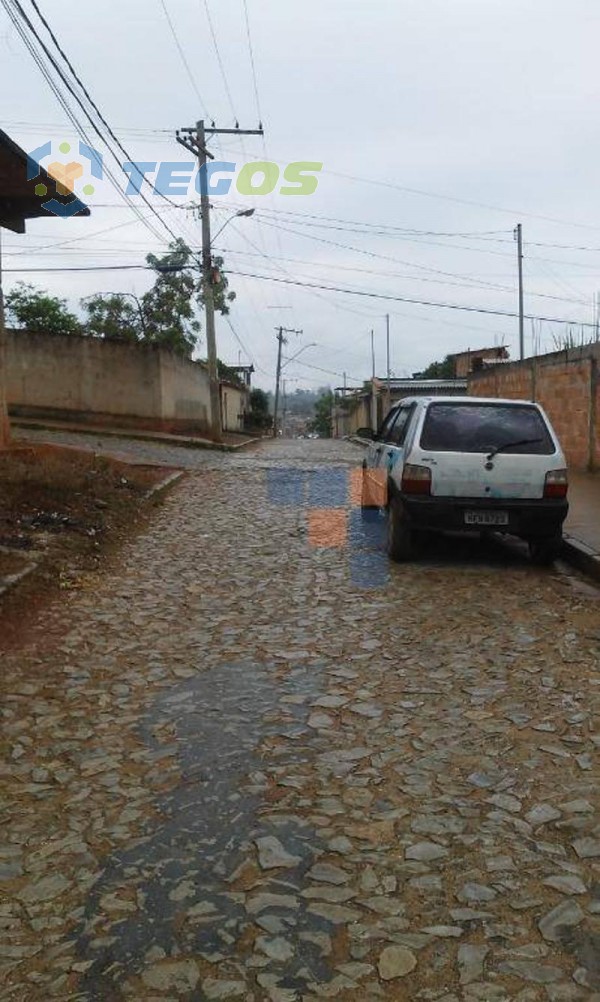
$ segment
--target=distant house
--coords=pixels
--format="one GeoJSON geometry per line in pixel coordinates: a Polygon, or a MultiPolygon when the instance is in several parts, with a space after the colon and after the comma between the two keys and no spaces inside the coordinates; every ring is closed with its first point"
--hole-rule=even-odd
{"type": "Polygon", "coordinates": [[[434,379],[400,378],[375,378],[372,383],[373,393],[370,382],[360,389],[346,390],[340,387],[336,388],[336,400],[332,413],[332,437],[341,437],[352,434],[360,427],[376,428],[381,424],[389,408],[402,399],[415,396],[434,396],[467,395],[467,379],[434,379]]]}
{"type": "Polygon", "coordinates": [[[483,368],[487,365],[509,360],[509,350],[504,346],[496,346],[492,347],[482,348],[451,354],[449,357],[454,360],[455,370],[455,377],[458,379],[466,379],[472,372],[477,371],[483,368]]]}

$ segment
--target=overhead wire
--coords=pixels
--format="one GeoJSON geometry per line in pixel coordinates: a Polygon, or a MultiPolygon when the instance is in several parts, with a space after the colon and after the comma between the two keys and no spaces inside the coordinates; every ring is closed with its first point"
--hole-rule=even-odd
{"type": "MultiPolygon", "coordinates": [[[[227,273],[255,279],[282,283],[308,289],[317,289],[378,300],[404,302],[411,304],[487,315],[517,318],[518,314],[512,311],[424,300],[365,290],[359,290],[282,278],[271,275],[262,275],[254,273],[236,271],[227,269],[227,273]]],[[[560,324],[569,324],[582,327],[595,327],[595,324],[577,320],[552,317],[546,317],[525,313],[525,318],[560,324]]]]}
{"type": "MultiPolygon", "coordinates": [[[[8,15],[47,83],[79,135],[84,138],[88,146],[92,147],[92,140],[53,78],[40,53],[27,33],[26,27],[43,52],[58,76],[83,112],[89,123],[119,165],[119,160],[106,139],[102,134],[86,107],[39,34],[18,0],[1,0],[8,15]]],[[[143,219],[140,210],[122,190],[111,169],[105,164],[105,172],[114,188],[129,205],[140,221],[143,219]]],[[[147,219],[144,224],[156,237],[160,236],[147,219]]],[[[150,206],[152,211],[165,226],[164,222],[154,208],[150,206]]]]}
{"type": "Polygon", "coordinates": [[[171,17],[167,7],[166,0],[158,0],[161,6],[167,21],[181,60],[194,91],[197,97],[206,117],[211,118],[188,61],[171,17]]]}

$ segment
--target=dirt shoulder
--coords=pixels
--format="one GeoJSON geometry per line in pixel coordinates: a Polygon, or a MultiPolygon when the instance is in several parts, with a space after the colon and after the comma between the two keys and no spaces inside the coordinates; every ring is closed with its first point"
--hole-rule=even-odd
{"type": "Polygon", "coordinates": [[[116,552],[120,543],[143,525],[157,500],[150,493],[176,471],[169,467],[128,463],[85,450],[35,443],[21,443],[0,454],[0,650],[23,641],[32,630],[36,611],[43,605],[82,586],[84,580],[116,552]]]}

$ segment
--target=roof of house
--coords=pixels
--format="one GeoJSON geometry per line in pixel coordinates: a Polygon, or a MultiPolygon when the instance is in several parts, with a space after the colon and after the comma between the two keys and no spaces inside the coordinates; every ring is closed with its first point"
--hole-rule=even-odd
{"type": "Polygon", "coordinates": [[[57,191],[57,182],[43,167],[39,166],[39,174],[30,180],[27,173],[28,155],[6,133],[0,130],[0,226],[19,233],[25,232],[25,220],[31,218],[57,216],[45,208],[43,203],[55,199],[64,205],[76,201],[80,202],[81,208],[72,215],[90,216],[90,209],[78,200],[74,194],[57,191]],[[44,184],[47,190],[44,196],[37,195],[34,188],[39,184],[44,184]]]}
{"type": "Polygon", "coordinates": [[[508,348],[502,344],[501,346],[492,346],[474,349],[469,348],[459,352],[453,353],[448,356],[451,358],[457,358],[463,356],[481,355],[485,353],[491,353],[495,354],[499,357],[504,357],[508,356],[508,348]]]}
{"type": "MultiPolygon", "coordinates": [[[[433,379],[391,378],[389,382],[390,393],[401,390],[421,391],[426,394],[429,391],[443,389],[453,390],[466,389],[468,384],[466,379],[433,379]]],[[[382,388],[387,389],[388,385],[388,378],[383,378],[375,377],[375,384],[382,388]]]]}

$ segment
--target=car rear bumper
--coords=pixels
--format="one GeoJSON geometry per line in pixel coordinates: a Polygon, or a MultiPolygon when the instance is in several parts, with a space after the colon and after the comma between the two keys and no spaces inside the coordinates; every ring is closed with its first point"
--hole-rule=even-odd
{"type": "Polygon", "coordinates": [[[546,537],[559,533],[568,512],[568,503],[566,499],[554,499],[526,500],[449,498],[431,497],[413,497],[402,495],[402,501],[408,518],[413,528],[447,531],[474,531],[487,529],[532,539],[546,537]],[[465,512],[505,512],[508,516],[508,523],[504,525],[487,525],[467,524],[465,520],[465,512]]]}

